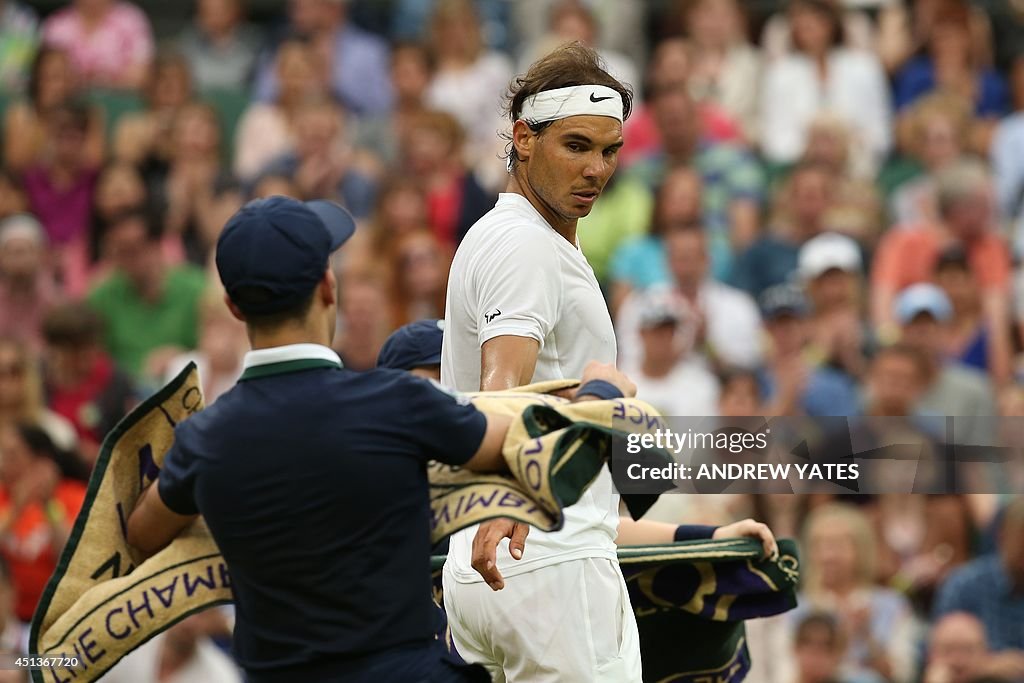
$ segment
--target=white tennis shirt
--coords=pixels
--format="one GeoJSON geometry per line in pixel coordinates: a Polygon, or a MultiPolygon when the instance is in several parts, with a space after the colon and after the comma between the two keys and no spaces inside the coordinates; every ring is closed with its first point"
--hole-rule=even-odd
{"type": "MultiPolygon", "coordinates": [[[[494,208],[477,221],[464,238],[455,255],[448,282],[441,373],[441,383],[461,391],[480,390],[481,346],[494,337],[508,335],[532,338],[541,344],[532,382],[579,377],[588,361],[616,362],[616,344],[611,318],[594,273],[581,251],[554,230],[523,195],[502,192],[494,208]]],[[[566,508],[564,529],[549,534],[531,528],[522,560],[516,561],[509,556],[507,539],[499,546],[496,560],[504,578],[573,559],[600,557],[617,560],[618,497],[606,468],[577,504],[566,508]]],[[[471,545],[477,526],[452,535],[446,569],[460,582],[483,581],[471,565],[471,545]]]]}

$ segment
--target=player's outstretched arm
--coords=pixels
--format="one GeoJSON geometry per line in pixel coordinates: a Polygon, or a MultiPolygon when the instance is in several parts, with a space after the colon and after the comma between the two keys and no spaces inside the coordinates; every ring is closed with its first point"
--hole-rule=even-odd
{"type": "Polygon", "coordinates": [[[634,520],[628,517],[620,517],[618,533],[616,544],[620,546],[659,545],[684,540],[693,540],[699,538],[725,539],[730,538],[756,538],[761,542],[766,559],[777,557],[778,549],[773,533],[767,525],[748,518],[731,524],[719,527],[708,527],[697,525],[679,525],[649,520],[634,520]]]}

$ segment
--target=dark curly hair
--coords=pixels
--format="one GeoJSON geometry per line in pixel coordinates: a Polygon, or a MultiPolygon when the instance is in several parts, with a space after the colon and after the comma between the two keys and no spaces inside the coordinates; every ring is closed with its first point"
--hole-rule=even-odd
{"type": "MultiPolygon", "coordinates": [[[[624,121],[632,111],[633,92],[630,86],[619,81],[609,74],[603,61],[596,51],[576,41],[562,45],[534,63],[527,72],[514,78],[510,84],[506,96],[505,112],[513,124],[520,117],[525,99],[544,91],[579,85],[602,85],[617,91],[622,99],[624,121]]],[[[510,134],[506,134],[506,151],[510,170],[519,161],[510,134]]],[[[553,122],[530,124],[531,131],[539,133],[553,122]]]]}

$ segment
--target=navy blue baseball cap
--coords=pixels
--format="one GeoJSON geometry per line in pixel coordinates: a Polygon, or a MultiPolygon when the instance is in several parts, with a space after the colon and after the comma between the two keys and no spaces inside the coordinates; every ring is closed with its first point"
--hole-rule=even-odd
{"type": "Polygon", "coordinates": [[[217,242],[216,263],[221,280],[230,299],[243,313],[256,315],[277,313],[300,304],[307,299],[323,277],[331,254],[354,233],[355,223],[350,214],[334,201],[320,200],[304,202],[283,196],[274,196],[248,202],[229,219],[217,242]]]}
{"type": "Polygon", "coordinates": [[[427,366],[440,365],[444,322],[437,319],[424,319],[403,326],[390,335],[381,348],[377,361],[378,367],[406,370],[427,366]]]}
{"type": "Polygon", "coordinates": [[[801,287],[793,283],[782,283],[770,287],[763,292],[759,298],[759,303],[763,319],[768,320],[774,320],[783,316],[791,316],[797,318],[805,318],[808,313],[808,304],[801,287]]]}

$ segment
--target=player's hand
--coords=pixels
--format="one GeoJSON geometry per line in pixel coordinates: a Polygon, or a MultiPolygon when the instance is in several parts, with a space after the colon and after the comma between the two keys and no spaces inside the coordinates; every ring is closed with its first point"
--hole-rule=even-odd
{"type": "Polygon", "coordinates": [[[496,547],[504,537],[510,538],[509,552],[516,561],[522,558],[525,547],[525,541],[530,529],[529,525],[505,518],[500,518],[481,523],[472,543],[472,566],[481,576],[492,590],[501,590],[505,585],[496,563],[496,547]]]}
{"type": "Polygon", "coordinates": [[[713,539],[742,538],[747,537],[759,539],[762,543],[765,558],[776,559],[778,556],[778,547],[772,531],[767,525],[748,518],[716,529],[712,537],[713,539]]]}
{"type": "Polygon", "coordinates": [[[607,363],[600,363],[596,361],[591,361],[585,366],[581,380],[581,386],[592,380],[600,380],[608,382],[614,385],[622,392],[623,396],[628,398],[635,397],[637,389],[635,384],[623,373],[618,370],[613,364],[607,363]]]}

